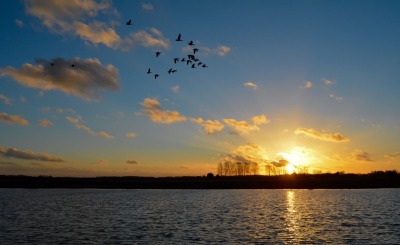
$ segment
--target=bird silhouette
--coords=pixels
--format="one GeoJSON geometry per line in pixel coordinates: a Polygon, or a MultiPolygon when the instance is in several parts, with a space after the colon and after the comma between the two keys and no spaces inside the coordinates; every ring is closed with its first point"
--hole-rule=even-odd
{"type": "Polygon", "coordinates": [[[151,69],[149,67],[147,74],[153,73],[149,70],[151,69]]]}
{"type": "Polygon", "coordinates": [[[191,60],[187,60],[187,66],[190,62],[191,63],[193,62],[191,60]]]}
{"type": "Polygon", "coordinates": [[[196,62],[200,60],[196,58],[192,59],[196,62]]]}
{"type": "Polygon", "coordinates": [[[178,41],[184,41],[182,40],[181,39],[181,34],[179,34],[177,39],[175,40],[178,41]]]}
{"type": "Polygon", "coordinates": [[[154,75],[155,77],[155,79],[160,75],[156,74],[154,75]]]}
{"type": "Polygon", "coordinates": [[[205,65],[207,64],[203,64],[202,68],[203,67],[204,68],[209,67],[205,65]]]}
{"type": "Polygon", "coordinates": [[[156,52],[156,57],[157,57],[163,52],[156,52]]]}
{"type": "Polygon", "coordinates": [[[188,57],[188,59],[194,59],[194,55],[187,55],[188,57]]]}
{"type": "Polygon", "coordinates": [[[187,44],[191,46],[194,45],[196,45],[192,42],[194,41],[191,41],[187,44]]]}
{"type": "Polygon", "coordinates": [[[71,67],[75,67],[74,63],[73,65],[72,63],[71,67]]]}
{"type": "Polygon", "coordinates": [[[177,71],[177,70],[173,70],[172,73],[178,72],[177,71]]]}
{"type": "Polygon", "coordinates": [[[128,25],[132,25],[131,22],[131,20],[130,20],[125,24],[128,25]]]}
{"type": "Polygon", "coordinates": [[[192,67],[190,68],[196,68],[194,63],[193,65],[192,63],[192,67]]]}
{"type": "Polygon", "coordinates": [[[192,50],[194,51],[194,54],[200,50],[196,48],[192,50]]]}
{"type": "Polygon", "coordinates": [[[176,65],[177,60],[179,63],[179,58],[174,58],[174,62],[176,65]]]}
{"type": "Polygon", "coordinates": [[[168,70],[168,74],[170,74],[172,72],[172,68],[168,70]]]}
{"type": "Polygon", "coordinates": [[[51,66],[54,66],[54,63],[51,63],[51,66]]]}
{"type": "Polygon", "coordinates": [[[181,62],[184,62],[185,60],[185,58],[182,58],[181,62]]]}
{"type": "Polygon", "coordinates": [[[198,66],[204,63],[200,62],[199,61],[198,66]]]}

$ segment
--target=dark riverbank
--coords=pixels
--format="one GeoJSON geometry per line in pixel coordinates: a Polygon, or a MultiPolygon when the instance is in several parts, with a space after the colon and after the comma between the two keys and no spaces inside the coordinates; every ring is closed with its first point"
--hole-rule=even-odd
{"type": "Polygon", "coordinates": [[[143,177],[107,177],[85,178],[58,177],[44,176],[35,177],[29,176],[0,176],[0,188],[90,188],[113,189],[348,189],[371,188],[400,188],[400,174],[393,171],[377,172],[367,174],[342,174],[338,173],[334,174],[304,175],[296,174],[292,175],[272,176],[229,176],[206,178],[208,177],[167,177],[163,178],[143,177]]]}

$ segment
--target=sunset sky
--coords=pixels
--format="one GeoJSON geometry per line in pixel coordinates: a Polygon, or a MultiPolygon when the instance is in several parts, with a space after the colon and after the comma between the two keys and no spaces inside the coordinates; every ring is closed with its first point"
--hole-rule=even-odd
{"type": "Polygon", "coordinates": [[[312,170],[366,173],[375,170],[400,169],[400,1],[145,1],[37,0],[11,1],[2,2],[0,23],[2,27],[0,45],[0,174],[50,175],[57,176],[183,176],[216,173],[217,163],[223,161],[256,161],[262,166],[269,162],[288,161],[295,167],[306,165],[312,170]],[[186,65],[186,61],[174,63],[174,58],[186,59],[194,47],[200,50],[195,56],[208,67],[186,65]],[[178,72],[168,74],[170,67],[178,72]],[[182,41],[175,41],[180,33],[182,41]],[[163,52],[157,58],[155,51],[163,52]]]}

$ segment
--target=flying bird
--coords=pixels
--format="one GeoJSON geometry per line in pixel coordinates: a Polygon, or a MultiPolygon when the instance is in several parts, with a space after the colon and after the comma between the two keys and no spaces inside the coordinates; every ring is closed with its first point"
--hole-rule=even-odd
{"type": "Polygon", "coordinates": [[[73,65],[72,63],[71,67],[75,67],[74,63],[73,65]]]}
{"type": "Polygon", "coordinates": [[[192,60],[194,60],[196,62],[200,60],[196,58],[192,60]]]}
{"type": "Polygon", "coordinates": [[[151,69],[149,67],[147,74],[153,73],[149,70],[151,69]]]}
{"type": "Polygon", "coordinates": [[[54,63],[51,63],[51,66],[54,66],[54,63]]]}
{"type": "Polygon", "coordinates": [[[192,63],[192,67],[190,68],[196,68],[194,63],[193,65],[192,63]]]}
{"type": "Polygon", "coordinates": [[[177,60],[179,63],[179,58],[174,58],[174,62],[176,65],[177,60]]]}
{"type": "Polygon", "coordinates": [[[203,64],[202,68],[203,67],[204,68],[209,67],[205,65],[207,64],[203,64]]]}
{"type": "Polygon", "coordinates": [[[192,50],[194,51],[194,54],[200,50],[196,48],[192,50]]]}
{"type": "Polygon", "coordinates": [[[199,61],[198,66],[204,63],[200,62],[199,61]]]}
{"type": "Polygon", "coordinates": [[[156,52],[156,57],[157,57],[163,52],[156,52]]]}
{"type": "Polygon", "coordinates": [[[173,70],[172,73],[178,72],[177,71],[177,70],[173,70]]]}
{"type": "Polygon", "coordinates": [[[187,55],[188,57],[188,59],[194,59],[194,55],[187,55]]]}
{"type": "Polygon", "coordinates": [[[192,42],[194,41],[191,41],[187,44],[190,45],[196,45],[192,42]]]}
{"type": "Polygon", "coordinates": [[[155,77],[155,79],[160,75],[156,74],[154,75],[155,77]]]}
{"type": "Polygon", "coordinates": [[[128,25],[132,25],[131,22],[131,20],[130,20],[125,24],[128,25]]]}
{"type": "Polygon", "coordinates": [[[187,66],[190,62],[191,63],[193,62],[191,60],[187,60],[187,66]]]}
{"type": "Polygon", "coordinates": [[[168,74],[170,74],[172,72],[172,68],[168,70],[168,74]]]}
{"type": "Polygon", "coordinates": [[[182,58],[181,62],[184,62],[185,60],[185,58],[182,58]]]}
{"type": "Polygon", "coordinates": [[[179,34],[177,39],[175,40],[178,41],[184,41],[182,40],[181,39],[181,34],[179,34]]]}

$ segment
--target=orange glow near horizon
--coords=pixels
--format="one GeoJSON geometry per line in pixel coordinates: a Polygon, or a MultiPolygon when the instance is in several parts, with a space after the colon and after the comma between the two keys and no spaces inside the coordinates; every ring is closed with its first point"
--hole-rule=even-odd
{"type": "Polygon", "coordinates": [[[291,174],[296,171],[294,170],[296,169],[293,164],[288,164],[286,167],[287,172],[290,174],[291,174]]]}

